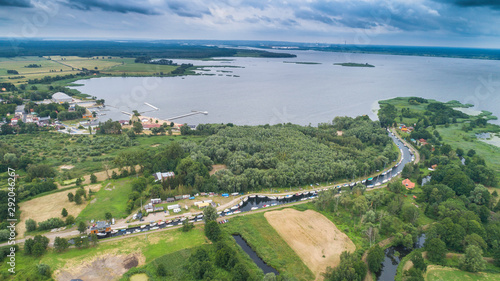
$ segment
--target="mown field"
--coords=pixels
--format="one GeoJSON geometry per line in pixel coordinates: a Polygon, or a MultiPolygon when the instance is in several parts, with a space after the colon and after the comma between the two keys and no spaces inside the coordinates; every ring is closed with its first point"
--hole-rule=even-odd
{"type": "Polygon", "coordinates": [[[88,221],[93,220],[101,220],[105,219],[105,213],[110,212],[113,216],[113,217],[118,219],[127,217],[128,215],[126,210],[128,198],[132,190],[131,182],[131,178],[123,178],[125,179],[109,180],[103,182],[101,187],[90,202],[85,202],[86,206],[77,217],[78,220],[88,221]]]}
{"type": "Polygon", "coordinates": [[[292,249],[280,236],[272,226],[268,222],[263,213],[255,214],[235,217],[230,219],[229,223],[223,224],[223,229],[229,233],[234,234],[240,234],[248,243],[257,254],[269,265],[281,272],[286,272],[300,280],[314,280],[314,275],[292,249]]]}
{"type": "Polygon", "coordinates": [[[500,274],[487,273],[483,272],[477,273],[473,273],[464,271],[454,268],[439,266],[435,265],[431,265],[427,267],[427,272],[425,278],[426,281],[483,281],[487,281],[500,280],[500,274]]]}

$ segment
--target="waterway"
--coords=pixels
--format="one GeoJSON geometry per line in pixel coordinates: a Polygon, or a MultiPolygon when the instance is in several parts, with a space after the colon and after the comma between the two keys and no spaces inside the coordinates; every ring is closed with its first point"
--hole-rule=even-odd
{"type": "MultiPolygon", "coordinates": [[[[287,196],[283,196],[278,193],[266,196],[249,196],[245,198],[237,204],[220,213],[221,217],[229,216],[244,212],[249,212],[260,209],[296,202],[314,199],[317,195],[317,191],[300,191],[295,194],[291,194],[287,196]]],[[[322,189],[325,191],[332,188],[335,192],[340,193],[342,187],[350,186],[351,188],[357,183],[363,181],[368,190],[380,187],[393,177],[400,174],[405,164],[414,160],[414,157],[409,149],[396,137],[391,132],[389,135],[395,144],[400,148],[401,156],[401,160],[394,159],[393,163],[388,163],[386,172],[378,176],[371,178],[360,179],[343,185],[339,185],[322,189]]],[[[103,238],[147,232],[151,230],[161,229],[180,225],[185,218],[180,217],[159,225],[152,220],[150,225],[145,225],[143,228],[137,227],[118,229],[116,233],[109,233],[105,236],[97,237],[103,238]]],[[[203,221],[203,217],[199,216],[189,221],[192,222],[199,222],[203,221]]],[[[311,187],[317,187],[314,183],[311,187]]],[[[147,220],[152,218],[144,218],[147,220]]]]}
{"type": "MultiPolygon", "coordinates": [[[[474,105],[474,110],[487,110],[500,117],[500,90],[498,61],[469,59],[368,54],[357,54],[294,50],[289,52],[296,54],[297,58],[226,58],[231,61],[209,61],[173,60],[178,63],[188,62],[206,67],[198,76],[173,77],[107,77],[76,81],[84,86],[74,87],[84,93],[106,100],[107,107],[100,119],[129,119],[122,111],[131,112],[136,109],[148,116],[164,119],[188,113],[192,110],[208,111],[208,115],[196,115],[176,120],[180,123],[196,124],[203,123],[232,123],[240,125],[253,125],[291,123],[315,126],[319,123],[329,122],[336,116],[355,116],[368,114],[374,120],[379,100],[402,96],[419,96],[443,101],[456,100],[474,105]],[[345,67],[333,64],[341,62],[369,63],[376,67],[345,67]],[[145,102],[157,107],[159,111],[153,111],[145,102]],[[319,64],[298,64],[294,62],[314,62],[319,64]]],[[[500,124],[499,120],[492,122],[500,124]]]]}
{"type": "Polygon", "coordinates": [[[277,276],[279,274],[277,270],[270,266],[265,263],[257,254],[240,235],[232,235],[236,242],[250,257],[255,263],[264,273],[265,274],[269,273],[273,273],[277,276]]]}
{"type": "MultiPolygon", "coordinates": [[[[390,281],[394,280],[396,275],[398,266],[402,259],[414,250],[407,249],[401,246],[394,246],[386,249],[385,252],[385,258],[382,264],[382,268],[380,272],[376,274],[378,281],[390,281]],[[398,253],[396,256],[396,252],[398,253]]],[[[417,241],[414,245],[414,249],[418,249],[423,247],[425,240],[425,234],[423,234],[418,237],[417,241]]]]}

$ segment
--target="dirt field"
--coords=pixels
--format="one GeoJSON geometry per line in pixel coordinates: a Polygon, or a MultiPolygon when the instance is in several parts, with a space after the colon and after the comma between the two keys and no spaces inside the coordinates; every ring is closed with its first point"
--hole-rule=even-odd
{"type": "Polygon", "coordinates": [[[212,170],[208,173],[211,175],[215,174],[216,172],[220,170],[227,169],[226,165],[222,164],[214,164],[216,165],[212,165],[212,170]]]}
{"type": "Polygon", "coordinates": [[[266,212],[264,215],[269,222],[316,276],[316,280],[323,280],[322,274],[328,266],[334,267],[338,265],[340,261],[340,254],[344,251],[354,252],[355,248],[354,243],[330,221],[322,215],[314,211],[309,210],[302,212],[292,209],[283,209],[285,210],[266,212]]]}
{"type": "MultiPolygon", "coordinates": [[[[20,221],[17,225],[17,230],[20,236],[23,237],[26,231],[25,223],[28,218],[34,219],[37,223],[54,217],[62,218],[61,213],[62,209],[65,207],[69,215],[73,215],[76,219],[78,215],[86,206],[85,201],[82,205],[77,205],[73,202],[69,202],[67,195],[70,191],[74,193],[74,190],[68,191],[60,192],[33,199],[22,203],[20,203],[21,214],[20,221]]],[[[88,193],[89,188],[94,191],[98,191],[102,184],[95,184],[84,187],[88,193]]]]}
{"type": "Polygon", "coordinates": [[[92,260],[84,264],[79,265],[70,269],[62,270],[56,273],[56,280],[65,281],[75,279],[80,279],[88,281],[115,280],[119,278],[132,267],[135,267],[144,262],[140,255],[136,253],[137,254],[121,255],[107,255],[99,256],[92,260]]]}

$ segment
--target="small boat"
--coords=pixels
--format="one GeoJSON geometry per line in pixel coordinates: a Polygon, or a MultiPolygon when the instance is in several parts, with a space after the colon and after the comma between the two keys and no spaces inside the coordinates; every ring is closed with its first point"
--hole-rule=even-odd
{"type": "Polygon", "coordinates": [[[231,210],[235,210],[239,208],[239,205],[234,205],[236,206],[231,207],[231,210]]]}
{"type": "Polygon", "coordinates": [[[376,186],[380,186],[382,184],[379,182],[374,185],[376,186]]]}
{"type": "Polygon", "coordinates": [[[368,185],[367,188],[373,188],[374,187],[373,183],[372,185],[368,185]]]}
{"type": "Polygon", "coordinates": [[[238,214],[242,212],[239,210],[236,211],[235,210],[233,214],[238,214]]]}
{"type": "Polygon", "coordinates": [[[358,181],[355,183],[358,184],[362,182],[358,181]]]}
{"type": "Polygon", "coordinates": [[[202,219],[204,215],[202,214],[198,215],[197,214],[196,218],[201,219],[202,219]]]}
{"type": "Polygon", "coordinates": [[[118,230],[113,230],[112,229],[111,234],[115,234],[118,233],[118,230]]]}
{"type": "Polygon", "coordinates": [[[360,182],[364,184],[365,182],[366,184],[366,179],[364,180],[363,180],[360,182]]]}
{"type": "Polygon", "coordinates": [[[265,204],[264,206],[263,204],[263,208],[269,207],[270,205],[265,204]]]}
{"type": "Polygon", "coordinates": [[[272,200],[276,200],[277,199],[276,196],[269,196],[268,198],[272,200]]]}
{"type": "Polygon", "coordinates": [[[179,220],[182,222],[186,220],[187,219],[184,217],[179,220]]]}
{"type": "Polygon", "coordinates": [[[149,225],[152,227],[153,227],[157,225],[157,224],[158,223],[154,222],[149,225]]]}
{"type": "Polygon", "coordinates": [[[218,214],[216,215],[221,215],[223,213],[220,211],[216,213],[218,214]]]}
{"type": "Polygon", "coordinates": [[[383,183],[387,183],[388,181],[388,179],[386,179],[381,182],[383,183]]]}
{"type": "Polygon", "coordinates": [[[166,223],[164,221],[160,221],[158,224],[158,225],[162,225],[166,223]]]}
{"type": "Polygon", "coordinates": [[[102,237],[104,237],[108,234],[106,233],[97,233],[97,236],[102,237]]]}
{"type": "Polygon", "coordinates": [[[156,230],[160,228],[157,226],[150,228],[150,230],[156,230]]]}
{"type": "Polygon", "coordinates": [[[166,227],[172,227],[174,225],[172,224],[167,224],[166,227]]]}
{"type": "Polygon", "coordinates": [[[259,198],[266,198],[268,196],[262,195],[258,195],[259,198]]]}
{"type": "Polygon", "coordinates": [[[306,196],[305,198],[301,198],[301,201],[304,201],[308,199],[306,196]]]}
{"type": "Polygon", "coordinates": [[[247,202],[248,201],[248,197],[245,197],[243,200],[243,202],[247,202]]]}
{"type": "Polygon", "coordinates": [[[135,233],[141,232],[141,230],[139,229],[135,229],[134,232],[135,233]]]}
{"type": "Polygon", "coordinates": [[[233,215],[233,212],[229,212],[225,214],[226,216],[233,215]]]}
{"type": "Polygon", "coordinates": [[[280,200],[286,198],[283,196],[278,196],[277,199],[280,200]]]}
{"type": "Polygon", "coordinates": [[[301,193],[296,193],[295,195],[297,196],[301,196],[303,194],[301,193]]]}
{"type": "Polygon", "coordinates": [[[286,195],[285,198],[290,198],[294,195],[286,195]]]}
{"type": "Polygon", "coordinates": [[[252,207],[251,210],[255,210],[259,209],[259,207],[252,207]]]}
{"type": "Polygon", "coordinates": [[[251,198],[255,198],[257,196],[255,195],[251,195],[247,197],[251,198]]]}
{"type": "Polygon", "coordinates": [[[372,181],[373,179],[373,177],[369,178],[368,177],[368,181],[372,181]]]}
{"type": "Polygon", "coordinates": [[[357,183],[353,182],[350,184],[350,187],[356,186],[354,185],[357,183]]]}
{"type": "Polygon", "coordinates": [[[345,187],[348,187],[350,185],[346,183],[347,184],[342,185],[345,187]]]}
{"type": "Polygon", "coordinates": [[[132,232],[128,231],[124,234],[126,235],[131,234],[131,233],[132,232]]]}
{"type": "Polygon", "coordinates": [[[303,191],[303,195],[305,195],[309,194],[309,191],[305,191],[304,193],[303,191]]]}
{"type": "Polygon", "coordinates": [[[271,206],[277,206],[277,203],[272,203],[271,206]]]}
{"type": "Polygon", "coordinates": [[[230,210],[226,208],[224,211],[226,213],[230,211],[230,210]]]}
{"type": "Polygon", "coordinates": [[[239,206],[242,206],[244,202],[242,201],[240,201],[239,206]]]}
{"type": "Polygon", "coordinates": [[[142,229],[146,227],[146,225],[141,225],[140,228],[142,229]]]}

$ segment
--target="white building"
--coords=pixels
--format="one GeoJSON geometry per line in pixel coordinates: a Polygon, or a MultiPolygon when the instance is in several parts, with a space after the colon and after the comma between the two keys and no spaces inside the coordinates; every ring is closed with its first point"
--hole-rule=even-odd
{"type": "Polygon", "coordinates": [[[72,98],[66,94],[61,92],[58,92],[52,95],[52,101],[57,103],[72,102],[72,98]]]}

